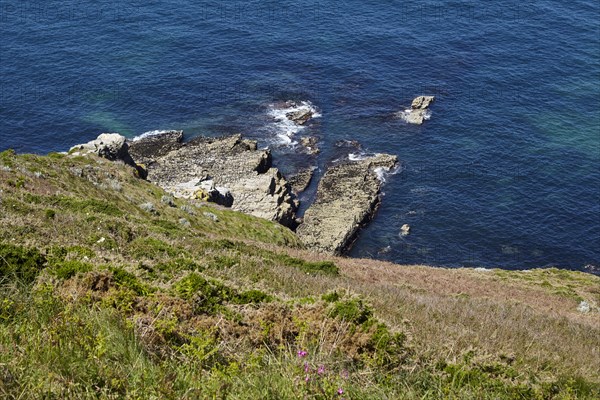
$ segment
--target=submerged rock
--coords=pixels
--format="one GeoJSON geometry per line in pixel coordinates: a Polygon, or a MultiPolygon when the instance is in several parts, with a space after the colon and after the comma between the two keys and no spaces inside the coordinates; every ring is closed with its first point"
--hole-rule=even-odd
{"type": "Polygon", "coordinates": [[[256,141],[242,139],[241,135],[235,135],[218,138],[197,137],[188,142],[183,142],[179,131],[175,131],[139,139],[131,143],[131,153],[137,162],[142,162],[147,166],[148,179],[177,197],[210,201],[253,215],[282,223],[287,226],[294,226],[297,207],[290,186],[277,169],[271,167],[271,154],[269,150],[258,150],[256,141]]]}
{"type": "Polygon", "coordinates": [[[389,170],[395,166],[398,160],[396,156],[385,154],[376,155],[334,165],[329,168],[319,183],[316,200],[304,215],[304,223],[298,227],[297,232],[298,236],[307,246],[327,253],[342,254],[350,248],[358,233],[359,229],[369,221],[376,211],[381,200],[381,187],[383,182],[378,173],[382,169],[389,170]]]}
{"type": "Polygon", "coordinates": [[[309,137],[304,137],[300,138],[300,144],[305,148],[307,153],[311,155],[319,154],[320,150],[318,146],[317,147],[318,139],[318,138],[314,136],[307,136],[309,137]]]}

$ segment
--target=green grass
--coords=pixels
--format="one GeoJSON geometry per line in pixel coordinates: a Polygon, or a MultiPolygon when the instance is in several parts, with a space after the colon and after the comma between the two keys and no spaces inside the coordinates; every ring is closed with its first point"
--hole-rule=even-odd
{"type": "Polygon", "coordinates": [[[594,352],[599,337],[595,314],[580,315],[574,310],[581,299],[600,305],[600,280],[590,275],[554,269],[526,272],[498,271],[478,277],[472,271],[433,271],[425,277],[412,277],[416,269],[360,260],[360,267],[342,258],[331,259],[305,252],[294,234],[280,225],[215,206],[176,199],[174,207],[161,202],[165,191],[136,177],[132,168],[92,157],[18,155],[5,150],[0,159],[0,398],[15,399],[62,398],[270,399],[591,399],[600,397],[600,379],[594,352]],[[474,279],[482,285],[494,284],[494,290],[467,292],[474,279]],[[519,304],[513,294],[533,292],[531,303],[519,304]],[[139,209],[142,203],[153,203],[158,213],[152,214],[139,209]],[[443,286],[435,290],[425,286],[431,278],[443,286]],[[503,299],[497,302],[489,297],[507,288],[503,299]],[[216,214],[218,224],[202,216],[205,211],[216,214]],[[460,293],[445,291],[451,283],[460,288],[460,293]],[[379,275],[397,266],[390,274],[378,281],[379,275]],[[183,217],[191,223],[185,228],[178,222],[183,217]]]}

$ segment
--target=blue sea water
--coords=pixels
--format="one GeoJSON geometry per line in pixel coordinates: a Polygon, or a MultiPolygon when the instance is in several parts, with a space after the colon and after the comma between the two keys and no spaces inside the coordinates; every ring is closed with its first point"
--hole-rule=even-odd
{"type": "MultiPolygon", "coordinates": [[[[387,177],[383,204],[371,225],[362,232],[351,254],[408,263],[511,268],[556,267],[580,270],[600,265],[600,3],[594,0],[520,2],[515,0],[491,2],[467,1],[232,1],[18,1],[0,0],[0,148],[39,153],[61,150],[96,137],[100,132],[118,132],[131,137],[156,129],[183,129],[188,136],[239,132],[259,139],[262,145],[273,145],[280,127],[269,117],[270,105],[285,100],[310,101],[322,115],[301,133],[319,136],[322,151],[317,161],[321,171],[337,155],[335,143],[340,140],[359,140],[366,151],[396,153],[402,162],[399,173],[387,177]],[[392,115],[408,106],[413,97],[423,94],[436,96],[431,119],[421,126],[409,125],[392,115]],[[410,236],[400,236],[400,227],[407,222],[412,228],[410,236]]],[[[285,170],[291,149],[274,145],[277,165],[285,170]]],[[[304,198],[314,195],[314,185],[304,198]]]]}

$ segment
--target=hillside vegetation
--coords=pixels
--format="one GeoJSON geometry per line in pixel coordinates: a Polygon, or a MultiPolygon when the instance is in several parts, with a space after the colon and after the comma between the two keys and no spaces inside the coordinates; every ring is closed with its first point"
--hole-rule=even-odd
{"type": "Polygon", "coordinates": [[[552,269],[525,271],[450,269],[398,265],[370,260],[323,257],[304,249],[292,232],[277,224],[215,206],[171,198],[159,188],[135,176],[134,168],[95,157],[15,155],[11,150],[0,153],[0,397],[10,399],[436,399],[599,399],[600,393],[600,278],[589,274],[552,269]],[[577,311],[581,300],[592,306],[588,313],[577,311]]]}

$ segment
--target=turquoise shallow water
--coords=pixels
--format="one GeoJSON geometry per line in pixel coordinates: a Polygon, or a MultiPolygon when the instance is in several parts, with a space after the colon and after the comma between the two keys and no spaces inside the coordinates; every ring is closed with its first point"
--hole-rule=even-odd
{"type": "MultiPolygon", "coordinates": [[[[320,137],[322,152],[317,162],[322,168],[339,155],[334,145],[339,140],[359,140],[366,151],[396,153],[402,161],[400,173],[387,178],[383,205],[372,224],[361,234],[351,255],[447,266],[470,265],[509,268],[555,267],[579,269],[600,264],[600,6],[595,1],[540,1],[529,4],[511,0],[482,5],[472,1],[435,2],[313,1],[263,1],[199,2],[179,0],[167,2],[151,1],[127,3],[66,1],[27,2],[7,1],[0,2],[0,147],[40,153],[64,149],[110,130],[132,137],[154,129],[184,129],[188,135],[241,132],[271,146],[280,132],[269,116],[269,105],[284,100],[310,101],[322,115],[304,131],[320,137]],[[422,126],[411,126],[391,116],[420,94],[436,94],[432,117],[422,126]],[[403,223],[412,225],[410,236],[398,235],[403,223]]],[[[285,169],[294,157],[289,148],[275,146],[276,162],[285,169]]]]}

